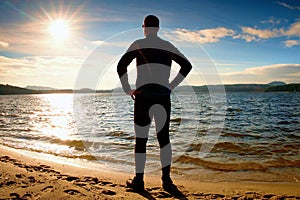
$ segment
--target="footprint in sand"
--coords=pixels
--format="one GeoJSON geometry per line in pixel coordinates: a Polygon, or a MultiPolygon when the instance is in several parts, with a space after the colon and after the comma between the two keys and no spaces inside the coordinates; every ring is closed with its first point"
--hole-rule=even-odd
{"type": "Polygon", "coordinates": [[[102,192],[102,194],[109,195],[116,195],[116,192],[115,192],[111,190],[104,189],[102,192]]]}
{"type": "Polygon", "coordinates": [[[108,181],[102,181],[98,183],[103,186],[114,184],[112,182],[108,181]]]}
{"type": "Polygon", "coordinates": [[[21,196],[17,193],[10,193],[10,197],[13,199],[19,199],[20,197],[21,196]]]}
{"type": "Polygon", "coordinates": [[[31,194],[26,194],[24,195],[23,195],[22,199],[24,200],[28,200],[33,199],[31,194]]]}
{"type": "Polygon", "coordinates": [[[23,196],[21,199],[20,196],[18,193],[10,193],[10,198],[13,199],[18,199],[27,200],[31,200],[32,199],[32,195],[27,193],[28,194],[23,195],[23,196]]]}
{"type": "Polygon", "coordinates": [[[68,176],[64,179],[70,182],[72,181],[79,180],[79,178],[74,176],[68,176]]]}
{"type": "Polygon", "coordinates": [[[44,194],[49,193],[54,191],[54,187],[50,185],[51,186],[48,186],[42,189],[41,192],[36,195],[35,194],[35,199],[37,199],[41,198],[44,194]]]}
{"type": "Polygon", "coordinates": [[[84,195],[82,193],[77,190],[73,189],[68,189],[64,190],[64,192],[70,195],[79,195],[77,194],[84,195]]]}
{"type": "Polygon", "coordinates": [[[48,186],[44,188],[43,187],[42,192],[46,193],[44,192],[50,192],[54,190],[53,186],[48,186]]]}

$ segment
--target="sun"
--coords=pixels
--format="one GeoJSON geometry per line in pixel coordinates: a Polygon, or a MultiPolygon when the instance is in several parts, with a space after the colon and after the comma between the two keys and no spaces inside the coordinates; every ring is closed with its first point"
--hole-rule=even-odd
{"type": "Polygon", "coordinates": [[[59,19],[51,22],[49,26],[49,31],[52,36],[57,40],[62,41],[66,40],[69,36],[69,33],[70,29],[69,24],[66,20],[60,19],[59,19]]]}

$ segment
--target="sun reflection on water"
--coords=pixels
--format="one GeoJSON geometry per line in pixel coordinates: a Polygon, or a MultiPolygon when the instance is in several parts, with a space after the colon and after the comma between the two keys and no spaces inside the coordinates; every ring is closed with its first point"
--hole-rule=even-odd
{"type": "Polygon", "coordinates": [[[72,125],[74,120],[73,119],[73,94],[47,94],[41,96],[41,100],[45,102],[45,104],[44,105],[48,107],[49,114],[48,115],[48,124],[42,127],[41,126],[42,130],[39,130],[44,134],[51,135],[62,140],[70,139],[70,136],[74,135],[74,125],[72,125]]]}

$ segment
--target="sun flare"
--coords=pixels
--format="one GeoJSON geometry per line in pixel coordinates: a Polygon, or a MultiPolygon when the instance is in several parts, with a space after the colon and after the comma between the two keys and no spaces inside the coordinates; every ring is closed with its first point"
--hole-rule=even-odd
{"type": "Polygon", "coordinates": [[[49,27],[49,31],[52,36],[57,40],[58,40],[62,41],[67,39],[69,36],[69,30],[70,28],[68,22],[65,20],[60,19],[52,22],[49,27]]]}

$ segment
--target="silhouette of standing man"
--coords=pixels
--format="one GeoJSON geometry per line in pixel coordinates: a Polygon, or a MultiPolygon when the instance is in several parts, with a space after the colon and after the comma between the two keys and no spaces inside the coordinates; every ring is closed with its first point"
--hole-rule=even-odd
{"type": "Polygon", "coordinates": [[[146,159],[146,146],[148,138],[148,132],[153,118],[154,118],[157,137],[160,148],[160,158],[162,170],[162,186],[166,191],[170,191],[175,185],[170,177],[170,173],[172,157],[172,153],[169,135],[170,113],[171,109],[170,96],[172,90],[181,83],[190,71],[192,67],[191,63],[186,59],[180,51],[169,42],[162,39],[157,35],[159,28],[159,19],[153,15],[149,15],[145,17],[143,25],[144,33],[145,38],[134,41],[118,63],[117,70],[124,92],[129,95],[135,100],[134,107],[135,148],[135,170],[136,174],[134,178],[127,181],[127,186],[136,191],[144,191],[144,171],[146,159]],[[137,72],[136,85],[137,90],[132,90],[128,81],[127,67],[131,63],[133,59],[136,59],[137,72]],[[173,61],[180,65],[180,70],[176,77],[170,82],[169,80],[172,62],[173,61]]]}

